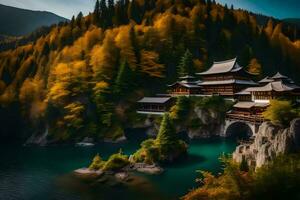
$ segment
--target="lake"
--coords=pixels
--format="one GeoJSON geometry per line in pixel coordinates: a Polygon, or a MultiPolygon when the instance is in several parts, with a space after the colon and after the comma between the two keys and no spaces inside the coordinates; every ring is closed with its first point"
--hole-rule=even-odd
{"type": "Polygon", "coordinates": [[[59,146],[43,147],[26,147],[3,145],[0,148],[0,200],[66,200],[93,199],[102,200],[126,199],[134,200],[147,199],[152,200],[177,199],[196,186],[195,180],[199,175],[195,170],[205,170],[217,173],[222,171],[222,166],[218,159],[222,153],[232,153],[237,143],[231,140],[218,139],[209,140],[191,141],[189,144],[189,157],[185,162],[170,166],[166,166],[166,170],[162,175],[155,176],[136,174],[136,179],[131,183],[135,186],[119,187],[107,186],[86,180],[79,179],[70,173],[75,169],[88,166],[93,157],[98,153],[105,159],[111,154],[118,152],[121,147],[125,154],[132,154],[139,146],[140,140],[131,140],[122,144],[102,144],[92,147],[59,146]]]}

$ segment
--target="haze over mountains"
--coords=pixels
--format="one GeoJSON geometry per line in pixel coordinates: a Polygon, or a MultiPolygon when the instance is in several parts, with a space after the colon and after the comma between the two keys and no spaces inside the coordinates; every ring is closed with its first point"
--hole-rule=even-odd
{"type": "Polygon", "coordinates": [[[50,26],[50,25],[64,21],[68,20],[64,18],[52,13],[44,11],[34,11],[17,8],[7,6],[0,4],[0,35],[13,36],[20,36],[28,34],[39,28],[43,26],[50,26]]]}

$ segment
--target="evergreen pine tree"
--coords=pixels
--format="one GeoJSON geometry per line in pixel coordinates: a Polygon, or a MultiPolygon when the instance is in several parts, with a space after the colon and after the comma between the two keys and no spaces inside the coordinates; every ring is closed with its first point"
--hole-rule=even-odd
{"type": "Polygon", "coordinates": [[[114,10],[113,24],[116,26],[118,26],[122,24],[122,20],[123,14],[121,1],[117,1],[117,2],[114,9],[115,11],[114,10]]]}
{"type": "Polygon", "coordinates": [[[81,12],[80,11],[76,18],[76,25],[79,27],[81,27],[81,22],[83,18],[83,13],[81,12]]]}
{"type": "Polygon", "coordinates": [[[73,30],[75,23],[75,16],[73,14],[70,24],[70,25],[73,30]]]}
{"type": "Polygon", "coordinates": [[[129,19],[133,20],[137,23],[139,23],[137,24],[141,23],[141,17],[140,13],[139,6],[136,0],[132,0],[130,4],[129,3],[128,14],[129,19]]]}
{"type": "Polygon", "coordinates": [[[100,4],[99,0],[96,0],[95,7],[94,8],[93,19],[93,23],[98,25],[100,20],[100,4]]]}
{"type": "Polygon", "coordinates": [[[107,20],[107,25],[108,27],[112,27],[113,25],[113,20],[115,13],[115,5],[114,0],[108,0],[108,11],[107,15],[108,13],[107,20]]]}
{"type": "Polygon", "coordinates": [[[42,55],[47,56],[48,55],[50,51],[50,47],[48,42],[45,42],[43,47],[42,50],[42,55]]]}
{"type": "Polygon", "coordinates": [[[212,4],[211,0],[207,0],[207,13],[209,13],[212,9],[212,4]]]}
{"type": "Polygon", "coordinates": [[[141,55],[140,54],[140,48],[136,37],[135,28],[134,26],[131,26],[130,31],[130,38],[133,49],[137,62],[138,63],[140,63],[140,59],[141,55]]]}
{"type": "Polygon", "coordinates": [[[108,15],[107,9],[106,0],[101,0],[100,3],[100,25],[102,28],[106,28],[107,26],[107,16],[108,18],[107,13],[108,15]]]}
{"type": "Polygon", "coordinates": [[[89,167],[90,170],[99,170],[102,166],[103,161],[99,154],[97,154],[93,159],[93,160],[90,166],[89,167]]]}
{"type": "Polygon", "coordinates": [[[160,127],[156,140],[159,145],[162,146],[168,146],[173,144],[177,142],[178,141],[178,137],[172,121],[169,115],[170,114],[164,114],[160,127]]]}
{"type": "Polygon", "coordinates": [[[194,70],[193,56],[189,50],[187,49],[185,53],[181,59],[179,64],[178,67],[178,74],[181,76],[189,75],[193,74],[194,70]]]}
{"type": "Polygon", "coordinates": [[[127,92],[125,91],[129,91],[131,85],[130,82],[132,81],[131,78],[131,70],[127,61],[124,61],[121,65],[118,72],[115,83],[114,88],[114,93],[115,95],[119,95],[118,97],[123,95],[127,92]]]}

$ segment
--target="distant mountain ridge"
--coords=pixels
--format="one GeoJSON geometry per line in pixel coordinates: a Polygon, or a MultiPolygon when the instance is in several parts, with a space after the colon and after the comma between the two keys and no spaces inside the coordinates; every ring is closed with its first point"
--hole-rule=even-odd
{"type": "Polygon", "coordinates": [[[286,18],[288,19],[283,19],[283,21],[289,23],[297,25],[299,28],[300,26],[300,18],[286,18]]]}
{"type": "Polygon", "coordinates": [[[0,4],[0,35],[15,36],[20,36],[28,34],[39,28],[43,26],[49,26],[63,21],[67,21],[67,19],[59,16],[50,12],[42,11],[35,11],[22,9],[8,6],[0,4]]]}

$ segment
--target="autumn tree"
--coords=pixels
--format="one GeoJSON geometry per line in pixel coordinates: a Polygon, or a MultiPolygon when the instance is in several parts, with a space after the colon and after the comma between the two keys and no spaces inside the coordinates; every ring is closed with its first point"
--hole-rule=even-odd
{"type": "Polygon", "coordinates": [[[273,100],[270,102],[270,106],[267,109],[263,114],[263,117],[268,120],[269,120],[274,124],[286,126],[288,126],[291,121],[299,115],[293,107],[291,102],[290,101],[282,100],[273,100]]]}
{"type": "Polygon", "coordinates": [[[261,65],[256,58],[255,58],[251,59],[251,60],[248,66],[247,67],[249,72],[253,74],[260,75],[261,75],[262,71],[262,67],[261,65]]]}

